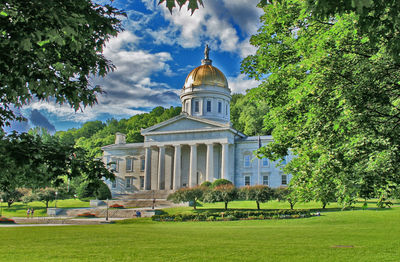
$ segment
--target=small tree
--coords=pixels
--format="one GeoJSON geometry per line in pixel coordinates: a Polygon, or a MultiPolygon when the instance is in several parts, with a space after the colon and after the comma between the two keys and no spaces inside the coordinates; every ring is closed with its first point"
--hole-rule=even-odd
{"type": "Polygon", "coordinates": [[[293,209],[295,204],[296,204],[298,199],[296,194],[291,188],[285,187],[280,187],[276,189],[274,193],[275,198],[279,201],[287,201],[290,205],[290,209],[293,209]]]}
{"type": "Polygon", "coordinates": [[[250,186],[242,187],[240,190],[240,194],[242,199],[248,200],[252,200],[256,201],[258,211],[260,208],[260,202],[264,203],[272,199],[274,195],[272,189],[267,186],[261,185],[257,185],[255,186],[250,186]]]}
{"type": "Polygon", "coordinates": [[[225,206],[225,210],[227,210],[229,201],[230,202],[238,199],[238,191],[236,187],[234,185],[230,184],[224,184],[213,188],[205,193],[204,201],[207,202],[211,203],[220,202],[224,202],[225,206]]]}
{"type": "Polygon", "coordinates": [[[16,190],[4,191],[6,192],[1,192],[1,197],[4,202],[7,202],[8,207],[12,207],[10,206],[15,202],[20,200],[23,195],[18,189],[14,189],[16,190]]]}
{"type": "Polygon", "coordinates": [[[226,179],[218,179],[216,180],[212,183],[211,188],[213,188],[217,187],[221,185],[232,185],[234,184],[230,181],[226,179]]]}
{"type": "Polygon", "coordinates": [[[206,187],[199,186],[195,186],[197,187],[187,188],[182,188],[169,195],[167,199],[175,203],[185,202],[189,202],[189,201],[193,202],[193,207],[196,211],[196,207],[197,201],[202,199],[204,194],[205,188],[206,187]]]}
{"type": "Polygon", "coordinates": [[[50,201],[54,201],[56,199],[56,195],[57,189],[48,187],[46,188],[39,189],[37,193],[36,194],[38,200],[44,202],[46,206],[47,209],[50,201]]]}
{"type": "Polygon", "coordinates": [[[201,186],[206,188],[210,188],[212,185],[212,183],[208,181],[206,181],[202,183],[201,186]]]}

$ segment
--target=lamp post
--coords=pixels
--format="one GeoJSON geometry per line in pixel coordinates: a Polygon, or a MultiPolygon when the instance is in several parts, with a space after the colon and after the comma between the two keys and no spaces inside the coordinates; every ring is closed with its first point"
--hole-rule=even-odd
{"type": "Polygon", "coordinates": [[[57,201],[57,197],[58,193],[56,190],[55,195],[55,209],[56,207],[57,201]]]}
{"type": "Polygon", "coordinates": [[[109,209],[109,200],[107,197],[107,201],[106,216],[106,221],[108,221],[109,215],[109,211],[108,213],[109,209]]]}

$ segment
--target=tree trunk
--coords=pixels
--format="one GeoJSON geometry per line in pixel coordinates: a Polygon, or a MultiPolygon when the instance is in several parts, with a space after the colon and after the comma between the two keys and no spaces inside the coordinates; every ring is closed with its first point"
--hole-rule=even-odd
{"type": "Polygon", "coordinates": [[[260,206],[259,201],[256,201],[257,205],[257,209],[260,210],[260,206]]]}
{"type": "Polygon", "coordinates": [[[328,203],[324,203],[323,201],[323,205],[322,208],[325,209],[327,204],[328,203]]]}
{"type": "Polygon", "coordinates": [[[193,207],[195,211],[196,209],[196,205],[197,203],[196,198],[193,202],[193,207]]]}
{"type": "Polygon", "coordinates": [[[11,200],[7,201],[8,208],[10,208],[13,203],[13,201],[9,201],[11,200]]]}
{"type": "Polygon", "coordinates": [[[228,206],[228,202],[225,202],[225,210],[227,210],[228,206]]]}
{"type": "Polygon", "coordinates": [[[48,208],[48,205],[49,201],[46,201],[46,208],[48,208]]]}
{"type": "Polygon", "coordinates": [[[292,211],[294,207],[294,203],[293,202],[289,202],[290,204],[290,208],[292,211]]]}

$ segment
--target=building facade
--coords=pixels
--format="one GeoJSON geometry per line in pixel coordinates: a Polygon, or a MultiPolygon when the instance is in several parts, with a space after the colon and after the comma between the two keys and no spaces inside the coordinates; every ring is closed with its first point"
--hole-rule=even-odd
{"type": "MultiPolygon", "coordinates": [[[[262,159],[256,159],[253,152],[261,146],[272,142],[272,136],[249,137],[232,128],[230,121],[230,108],[231,92],[226,78],[222,72],[212,65],[212,61],[208,57],[208,51],[206,47],[205,56],[200,66],[192,70],[187,77],[180,95],[182,106],[182,113],[178,116],[148,128],[142,130],[141,133],[144,137],[144,143],[126,143],[124,134],[116,133],[115,144],[102,147],[104,161],[111,164],[111,168],[115,170],[116,178],[114,182],[106,181],[113,194],[128,194],[144,190],[172,190],[199,185],[206,181],[212,182],[217,179],[222,178],[230,180],[237,186],[263,184],[272,187],[286,186],[292,176],[283,173],[277,163],[266,158],[262,159]]],[[[290,161],[290,155],[284,161],[290,161]]]]}

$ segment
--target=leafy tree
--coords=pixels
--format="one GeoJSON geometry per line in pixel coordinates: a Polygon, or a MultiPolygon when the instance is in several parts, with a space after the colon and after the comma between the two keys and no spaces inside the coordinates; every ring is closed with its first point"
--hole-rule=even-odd
{"type": "Polygon", "coordinates": [[[23,195],[18,189],[15,189],[11,190],[6,190],[2,192],[0,190],[0,196],[4,202],[7,202],[8,207],[12,207],[10,206],[15,202],[20,200],[23,195]]]}
{"type": "Polygon", "coordinates": [[[236,187],[234,185],[230,184],[221,184],[221,185],[214,187],[210,190],[205,193],[204,200],[206,202],[212,203],[219,202],[224,202],[225,208],[226,211],[228,208],[228,203],[230,202],[238,199],[238,191],[236,187]]]}
{"type": "Polygon", "coordinates": [[[172,14],[172,11],[176,6],[175,2],[176,3],[177,3],[179,7],[180,8],[188,2],[188,10],[191,10],[192,15],[193,14],[195,10],[199,8],[199,5],[203,6],[203,0],[160,0],[159,3],[160,4],[161,4],[165,2],[166,6],[172,14]]]}
{"type": "Polygon", "coordinates": [[[77,191],[77,195],[79,199],[84,200],[88,198],[94,198],[103,200],[112,198],[110,189],[108,187],[102,180],[96,180],[92,181],[86,181],[82,183],[81,184],[78,188],[77,191]]]}
{"type": "Polygon", "coordinates": [[[107,40],[122,30],[120,17],[126,14],[107,4],[103,5],[97,4],[89,0],[49,1],[41,0],[31,1],[7,0],[0,5],[0,87],[1,93],[0,104],[0,126],[15,118],[12,108],[23,106],[33,99],[45,100],[51,99],[60,104],[67,103],[76,110],[96,103],[96,94],[101,93],[102,89],[98,86],[90,86],[89,77],[93,75],[104,76],[115,67],[102,55],[104,46],[107,40]]]}
{"type": "Polygon", "coordinates": [[[201,186],[205,188],[210,188],[212,185],[212,183],[208,181],[206,181],[202,183],[201,186]]]}
{"type": "MultiPolygon", "coordinates": [[[[311,10],[318,1],[323,7],[322,1],[290,0],[281,0],[264,6],[265,13],[261,19],[263,25],[257,34],[251,38],[251,43],[258,48],[256,55],[247,57],[242,64],[242,69],[252,77],[262,80],[262,84],[256,89],[266,102],[269,110],[266,116],[265,129],[273,129],[274,142],[261,149],[259,155],[275,160],[287,155],[289,148],[298,158],[285,166],[285,172],[293,174],[292,183],[323,192],[327,176],[336,198],[345,205],[351,203],[359,195],[377,195],[382,190],[388,190],[388,185],[398,184],[400,179],[398,166],[400,141],[397,135],[400,131],[400,88],[396,80],[400,75],[398,59],[392,54],[397,27],[389,34],[382,34],[391,30],[383,21],[375,21],[375,13],[368,12],[363,15],[354,10],[336,11],[325,17],[311,10]],[[362,25],[369,15],[379,28],[373,37],[363,29],[362,25]]],[[[376,1],[372,4],[377,7],[377,13],[398,16],[399,8],[390,9],[391,3],[376,1]]],[[[301,187],[294,187],[295,191],[301,187]]]]}
{"type": "Polygon", "coordinates": [[[64,190],[61,188],[57,188],[45,187],[47,188],[42,188],[40,189],[35,193],[37,200],[44,202],[46,206],[47,209],[49,205],[50,200],[51,201],[54,201],[58,199],[64,199],[67,194],[66,190],[64,190]]]}
{"type": "Polygon", "coordinates": [[[287,201],[289,204],[290,205],[290,209],[293,209],[298,200],[297,192],[288,187],[279,187],[274,190],[274,197],[279,201],[287,201]]]}
{"type": "Polygon", "coordinates": [[[195,186],[197,187],[187,188],[182,188],[169,195],[167,199],[174,202],[174,203],[187,202],[192,202],[193,204],[193,209],[195,209],[196,211],[197,202],[203,198],[203,195],[206,188],[201,186],[195,186]]]}
{"type": "Polygon", "coordinates": [[[57,187],[64,183],[65,179],[83,176],[88,181],[95,181],[102,178],[114,179],[114,174],[107,169],[102,161],[87,157],[86,151],[80,148],[76,148],[72,145],[67,145],[60,142],[57,137],[47,137],[46,139],[25,133],[21,134],[14,133],[8,136],[2,136],[0,140],[0,191],[6,194],[10,194],[18,188],[24,187],[29,188],[36,189],[48,187],[57,187]]]}
{"type": "Polygon", "coordinates": [[[240,196],[241,194],[241,198],[247,200],[252,200],[256,201],[258,211],[260,208],[260,202],[264,203],[272,199],[274,195],[273,191],[268,186],[260,185],[256,185],[254,186],[247,186],[240,188],[239,193],[240,196]]]}
{"type": "Polygon", "coordinates": [[[226,179],[217,179],[212,183],[211,188],[213,188],[223,185],[232,185],[234,184],[230,181],[226,179]]]}

